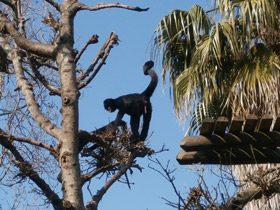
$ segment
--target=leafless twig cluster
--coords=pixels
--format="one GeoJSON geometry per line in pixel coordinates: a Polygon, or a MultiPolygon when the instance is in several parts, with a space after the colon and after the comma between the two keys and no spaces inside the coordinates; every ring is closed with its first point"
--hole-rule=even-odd
{"type": "Polygon", "coordinates": [[[280,168],[276,166],[276,167],[266,170],[259,169],[259,170],[247,175],[245,180],[238,185],[231,170],[223,167],[219,168],[211,169],[212,173],[217,177],[217,186],[210,188],[206,180],[205,169],[201,167],[192,167],[188,170],[194,171],[198,177],[197,187],[190,188],[186,198],[183,196],[175,182],[175,177],[174,173],[177,169],[170,169],[169,162],[165,166],[157,159],[154,160],[150,159],[158,167],[149,167],[154,170],[165,178],[166,181],[170,183],[174,193],[178,199],[177,201],[171,201],[166,198],[163,198],[167,205],[180,210],[216,210],[239,210],[243,209],[245,205],[254,200],[262,199],[265,203],[276,194],[280,192],[280,185],[279,178],[280,168]],[[242,185],[246,183],[247,188],[243,190],[242,185]]]}

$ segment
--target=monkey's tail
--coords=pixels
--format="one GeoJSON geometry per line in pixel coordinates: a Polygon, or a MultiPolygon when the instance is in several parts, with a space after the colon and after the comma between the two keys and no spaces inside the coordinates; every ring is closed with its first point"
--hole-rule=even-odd
{"type": "Polygon", "coordinates": [[[142,93],[142,95],[144,95],[148,97],[149,98],[151,97],[157,85],[158,81],[158,77],[155,71],[151,70],[151,68],[152,68],[154,64],[153,61],[149,61],[145,63],[143,67],[144,73],[145,75],[149,75],[151,78],[150,84],[148,86],[142,93]]]}
{"type": "Polygon", "coordinates": [[[148,61],[144,64],[143,68],[144,74],[147,75],[148,75],[148,70],[149,70],[154,66],[154,62],[152,61],[148,61]]]}

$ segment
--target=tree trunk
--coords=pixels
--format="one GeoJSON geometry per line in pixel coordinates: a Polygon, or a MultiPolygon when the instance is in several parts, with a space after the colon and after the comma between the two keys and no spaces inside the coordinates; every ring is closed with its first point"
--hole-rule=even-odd
{"type": "Polygon", "coordinates": [[[62,120],[61,125],[62,131],[58,139],[59,141],[59,161],[61,169],[61,176],[63,192],[63,205],[67,208],[73,207],[79,209],[80,209],[84,206],[82,192],[80,174],[80,167],[78,153],[78,129],[79,125],[78,118],[78,104],[79,92],[77,86],[75,70],[76,68],[74,60],[75,59],[75,55],[73,47],[74,42],[73,31],[73,12],[70,7],[76,1],[64,1],[61,7],[61,37],[58,44],[58,51],[56,59],[59,66],[59,70],[61,82],[61,94],[62,106],[61,110],[62,116],[62,120]]]}

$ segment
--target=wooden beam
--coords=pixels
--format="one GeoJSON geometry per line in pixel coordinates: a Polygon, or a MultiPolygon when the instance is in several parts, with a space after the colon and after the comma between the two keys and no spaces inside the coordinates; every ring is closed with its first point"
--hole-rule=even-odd
{"type": "Polygon", "coordinates": [[[280,131],[280,115],[278,115],[276,119],[275,123],[273,127],[273,131],[280,131]]]}
{"type": "Polygon", "coordinates": [[[260,121],[260,122],[259,126],[258,131],[266,132],[270,131],[271,126],[273,119],[272,115],[263,115],[260,121]]]}
{"type": "Polygon", "coordinates": [[[257,147],[280,147],[280,132],[276,132],[254,132],[250,133],[242,132],[234,134],[230,133],[219,135],[215,134],[206,136],[201,135],[197,136],[187,136],[183,138],[180,145],[185,151],[189,151],[209,149],[216,149],[236,147],[240,147],[244,146],[253,145],[257,147]]]}
{"type": "Polygon", "coordinates": [[[211,118],[207,118],[203,120],[200,132],[201,135],[208,135],[212,134],[214,127],[214,120],[211,118]]]}
{"type": "Polygon", "coordinates": [[[241,132],[243,123],[244,123],[244,120],[240,117],[234,117],[231,122],[229,127],[229,131],[227,132],[232,133],[236,133],[241,132]]]}
{"type": "Polygon", "coordinates": [[[258,148],[237,148],[239,149],[217,150],[214,151],[212,150],[196,151],[186,152],[182,150],[178,153],[176,157],[178,162],[182,165],[195,164],[220,164],[227,165],[246,164],[250,164],[273,163],[280,163],[280,150],[275,148],[276,149],[258,148]]]}
{"type": "Polygon", "coordinates": [[[248,115],[246,118],[245,124],[244,126],[244,130],[242,131],[247,132],[254,132],[257,124],[258,118],[256,115],[248,115]]]}
{"type": "MultiPolygon", "coordinates": [[[[199,151],[186,152],[182,150],[177,154],[176,158],[179,163],[179,164],[183,165],[192,164],[204,163],[202,164],[212,164],[211,162],[212,158],[208,158],[210,157],[210,153],[203,152],[199,151]]],[[[216,163],[216,156],[213,156],[213,157],[215,160],[216,163]]]]}
{"type": "Polygon", "coordinates": [[[214,133],[217,134],[221,134],[225,133],[225,131],[229,123],[229,120],[225,117],[220,117],[216,120],[215,124],[214,133]]]}

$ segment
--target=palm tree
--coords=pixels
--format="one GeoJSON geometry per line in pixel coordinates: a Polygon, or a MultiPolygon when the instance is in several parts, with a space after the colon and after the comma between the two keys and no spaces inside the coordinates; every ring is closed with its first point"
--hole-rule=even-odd
{"type": "MultiPolygon", "coordinates": [[[[167,73],[169,75],[177,117],[183,119],[191,113],[195,113],[194,104],[198,106],[203,116],[208,115],[213,104],[223,104],[215,109],[219,115],[224,114],[231,114],[231,109],[236,114],[243,114],[247,112],[261,113],[263,110],[267,111],[267,107],[261,107],[275,97],[278,99],[277,78],[279,66],[279,60],[280,48],[276,45],[280,39],[280,33],[278,32],[279,22],[276,15],[279,7],[272,1],[254,1],[254,5],[249,1],[236,1],[240,4],[230,4],[226,6],[226,2],[231,3],[231,1],[224,1],[220,0],[218,5],[223,5],[215,10],[220,9],[220,20],[216,22],[199,6],[195,5],[188,11],[175,10],[161,20],[156,30],[155,47],[156,53],[162,50],[163,82],[165,82],[167,73]],[[262,9],[270,15],[266,17],[260,10],[262,9]],[[276,91],[267,93],[267,89],[276,91]],[[263,2],[272,4],[265,4],[265,9],[263,6],[263,2]],[[254,104],[250,101],[259,102],[254,104]],[[242,104],[238,103],[242,100],[242,104]]],[[[269,111],[274,114],[278,111],[271,108],[269,111]]]]}
{"type": "Polygon", "coordinates": [[[175,10],[161,20],[155,32],[155,55],[162,51],[162,69],[163,81],[164,83],[168,74],[170,83],[176,115],[181,120],[190,119],[190,134],[196,133],[203,119],[210,116],[214,118],[221,115],[232,117],[237,115],[244,117],[248,114],[255,114],[259,116],[266,114],[271,114],[275,117],[279,114],[280,102],[279,96],[280,88],[280,19],[279,15],[280,9],[280,4],[278,0],[217,0],[215,9],[206,12],[200,6],[195,5],[188,11],[175,10]]]}

